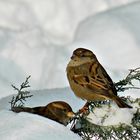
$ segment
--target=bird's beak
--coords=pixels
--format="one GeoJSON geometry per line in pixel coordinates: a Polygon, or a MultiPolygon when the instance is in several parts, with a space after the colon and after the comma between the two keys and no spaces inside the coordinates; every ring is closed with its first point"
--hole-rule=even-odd
{"type": "Polygon", "coordinates": [[[71,118],[75,116],[74,112],[69,112],[68,111],[67,116],[71,118]]]}
{"type": "Polygon", "coordinates": [[[74,59],[75,57],[74,53],[71,57],[71,59],[74,59]]]}

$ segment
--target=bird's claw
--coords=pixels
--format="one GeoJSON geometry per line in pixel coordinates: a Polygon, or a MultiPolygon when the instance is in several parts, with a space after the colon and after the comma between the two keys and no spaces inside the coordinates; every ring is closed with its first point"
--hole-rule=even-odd
{"type": "Polygon", "coordinates": [[[89,108],[86,106],[85,106],[79,110],[79,113],[85,115],[89,114],[89,108]]]}

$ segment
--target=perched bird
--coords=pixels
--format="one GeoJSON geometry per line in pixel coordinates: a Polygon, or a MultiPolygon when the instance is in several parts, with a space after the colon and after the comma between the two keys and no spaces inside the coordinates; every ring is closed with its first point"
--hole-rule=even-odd
{"type": "Polygon", "coordinates": [[[126,104],[122,99],[117,96],[117,92],[112,80],[103,67],[99,62],[93,52],[87,49],[83,48],[79,48],[74,51],[70,61],[67,66],[66,71],[67,71],[67,75],[69,82],[71,88],[75,94],[77,96],[85,100],[87,100],[87,105],[89,101],[100,101],[110,99],[115,101],[120,108],[132,108],[132,107],[126,104]]]}
{"type": "Polygon", "coordinates": [[[13,111],[17,113],[22,112],[27,112],[40,115],[42,116],[50,119],[60,123],[66,126],[69,120],[73,117],[74,117],[74,112],[73,112],[71,107],[70,106],[70,105],[65,102],[61,101],[54,101],[56,102],[52,102],[45,106],[41,106],[32,108],[28,107],[13,107],[12,110],[13,111]]]}

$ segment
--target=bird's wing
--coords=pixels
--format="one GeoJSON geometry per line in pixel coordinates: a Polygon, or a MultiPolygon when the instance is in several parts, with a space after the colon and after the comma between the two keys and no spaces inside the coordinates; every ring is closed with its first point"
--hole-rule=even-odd
{"type": "Polygon", "coordinates": [[[100,81],[98,81],[94,79],[91,77],[80,75],[75,75],[73,78],[73,79],[75,82],[76,83],[82,87],[86,88],[93,91],[93,93],[101,94],[105,96],[107,96],[108,92],[108,89],[106,85],[100,81]]]}
{"type": "Polygon", "coordinates": [[[95,78],[97,79],[96,80],[101,82],[109,89],[107,90],[112,90],[113,92],[113,94],[117,95],[117,92],[114,84],[112,80],[106,71],[102,66],[103,65],[99,64],[101,66],[97,68],[99,69],[97,70],[100,76],[95,78]]]}
{"type": "Polygon", "coordinates": [[[84,87],[88,84],[89,84],[89,78],[87,76],[79,75],[75,75],[74,74],[73,79],[75,83],[80,85],[84,87]]]}
{"type": "Polygon", "coordinates": [[[74,81],[81,86],[93,91],[93,93],[95,93],[105,96],[112,96],[112,94],[115,94],[116,96],[117,93],[113,83],[111,79],[107,73],[102,66],[100,67],[94,67],[96,66],[92,65],[93,69],[92,67],[91,70],[89,74],[87,75],[75,75],[73,78],[74,81]],[[96,71],[95,69],[96,68],[96,71]]]}

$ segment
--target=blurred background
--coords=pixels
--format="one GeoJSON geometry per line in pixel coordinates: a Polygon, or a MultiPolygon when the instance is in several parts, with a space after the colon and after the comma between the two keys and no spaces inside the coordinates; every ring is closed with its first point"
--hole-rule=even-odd
{"type": "Polygon", "coordinates": [[[15,93],[10,84],[18,86],[30,75],[31,75],[30,81],[31,89],[35,90],[38,89],[57,88],[69,86],[68,83],[65,70],[74,49],[80,47],[84,47],[92,50],[112,78],[114,82],[120,80],[128,73],[128,69],[132,69],[140,66],[140,27],[139,29],[140,21],[140,0],[98,0],[96,1],[90,0],[27,0],[0,0],[0,98],[15,93]]]}

